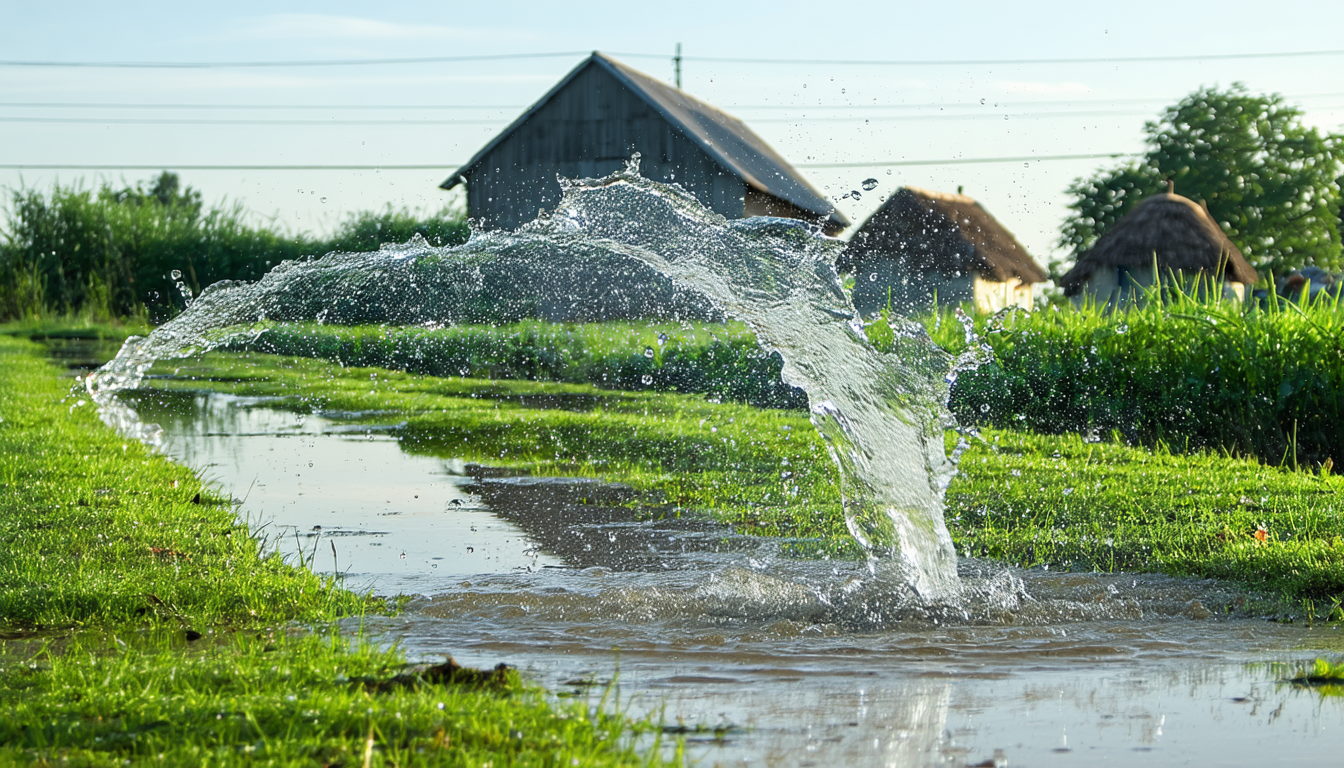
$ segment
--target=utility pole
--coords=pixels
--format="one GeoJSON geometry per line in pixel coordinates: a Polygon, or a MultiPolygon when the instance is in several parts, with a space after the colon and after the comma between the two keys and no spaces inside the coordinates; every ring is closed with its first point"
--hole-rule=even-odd
{"type": "Polygon", "coordinates": [[[673,59],[674,65],[675,85],[679,90],[682,86],[682,44],[678,42],[675,49],[675,54],[673,59]]]}

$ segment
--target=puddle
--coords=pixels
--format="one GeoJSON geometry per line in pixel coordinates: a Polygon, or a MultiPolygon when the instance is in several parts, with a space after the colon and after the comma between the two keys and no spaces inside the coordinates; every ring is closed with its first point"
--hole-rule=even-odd
{"type": "Polygon", "coordinates": [[[377,637],[400,644],[413,657],[487,666],[506,661],[559,695],[602,696],[600,685],[616,678],[623,708],[634,716],[654,712],[671,729],[665,740],[687,739],[690,759],[707,766],[1334,765],[1344,745],[1344,700],[1281,684],[1273,662],[1304,663],[1319,654],[1344,652],[1339,631],[1269,623],[1237,591],[1215,583],[1153,576],[1008,572],[991,563],[963,559],[959,570],[972,595],[963,611],[915,614],[861,563],[796,560],[783,554],[780,542],[743,536],[702,520],[633,520],[630,489],[593,480],[531,478],[403,452],[396,442],[394,417],[376,413],[301,415],[268,408],[266,402],[216,394],[135,392],[139,415],[164,427],[164,450],[244,500],[239,508],[282,553],[304,552],[321,572],[338,567],[352,587],[413,595],[405,616],[364,620],[377,637]]]}

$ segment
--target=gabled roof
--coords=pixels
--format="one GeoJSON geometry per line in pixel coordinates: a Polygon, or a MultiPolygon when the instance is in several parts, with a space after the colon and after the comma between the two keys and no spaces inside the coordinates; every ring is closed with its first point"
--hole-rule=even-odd
{"type": "Polygon", "coordinates": [[[855,233],[838,266],[843,271],[849,271],[853,264],[869,256],[900,258],[916,269],[935,270],[947,275],[959,272],[974,271],[1000,282],[1016,277],[1024,283],[1043,282],[1048,276],[1010,232],[973,199],[965,195],[944,193],[907,186],[896,191],[855,233]]]}
{"type": "Polygon", "coordinates": [[[483,158],[559,93],[578,75],[589,67],[598,66],[622,83],[660,115],[676,130],[699,147],[719,165],[754,189],[785,201],[805,211],[827,218],[840,228],[848,226],[850,221],[842,214],[792,166],[740,120],[678,89],[668,85],[598,52],[594,52],[451,176],[440,185],[442,189],[450,189],[462,181],[483,158]]]}
{"type": "Polygon", "coordinates": [[[1094,271],[1103,266],[1149,267],[1155,261],[1164,274],[1168,269],[1191,274],[1202,271],[1215,272],[1229,281],[1252,284],[1258,280],[1258,276],[1237,247],[1227,237],[1205,208],[1186,197],[1169,192],[1146,198],[1102,235],[1090,249],[1080,254],[1074,267],[1061,278],[1060,283],[1068,295],[1075,295],[1094,271]]]}

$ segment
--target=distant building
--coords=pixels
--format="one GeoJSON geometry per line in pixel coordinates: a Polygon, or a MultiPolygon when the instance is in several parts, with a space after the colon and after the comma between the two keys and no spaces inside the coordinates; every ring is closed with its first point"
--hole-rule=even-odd
{"type": "Polygon", "coordinates": [[[850,224],[817,189],[741,121],[671,86],[595,51],[440,186],[445,190],[466,182],[469,216],[488,228],[514,228],[555,207],[562,195],[557,176],[569,178],[599,177],[617,171],[636,152],[641,154],[641,174],[655,181],[679,184],[709,209],[729,218],[769,215],[818,222],[826,233],[834,235],[850,224]]]}
{"type": "Polygon", "coordinates": [[[856,308],[867,316],[889,306],[903,312],[928,307],[936,301],[944,306],[972,302],[982,311],[995,311],[1010,306],[1031,307],[1032,285],[1045,280],[1047,275],[1014,236],[973,199],[964,195],[935,192],[907,186],[896,191],[855,233],[836,267],[854,276],[853,300],[856,308]]]}
{"type": "Polygon", "coordinates": [[[1091,298],[1099,303],[1124,303],[1161,280],[1178,279],[1185,289],[1207,295],[1211,287],[1217,286],[1216,294],[1245,299],[1246,288],[1258,281],[1258,275],[1202,205],[1175,193],[1169,184],[1169,192],[1147,198],[1105,232],[1091,248],[1079,254],[1075,266],[1061,278],[1060,284],[1066,295],[1078,302],[1091,298]]]}

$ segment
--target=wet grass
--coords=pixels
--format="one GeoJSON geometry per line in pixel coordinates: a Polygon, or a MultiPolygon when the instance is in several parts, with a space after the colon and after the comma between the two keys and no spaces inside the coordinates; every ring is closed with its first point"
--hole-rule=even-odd
{"type": "Polygon", "coordinates": [[[232,506],[188,470],[118,437],[69,394],[69,383],[33,343],[0,335],[0,639],[0,764],[124,765],[129,763],[323,765],[627,765],[647,762],[632,750],[630,734],[653,727],[580,703],[555,707],[511,672],[475,673],[449,667],[408,667],[400,653],[330,630],[332,620],[382,606],[270,555],[234,516],[232,506]]]}
{"type": "Polygon", "coordinates": [[[801,412],[713,402],[697,395],[612,391],[587,385],[422,376],[373,368],[336,367],[324,361],[253,354],[213,354],[198,362],[161,363],[155,370],[175,376],[152,384],[169,389],[208,389],[240,395],[281,397],[275,406],[302,412],[321,410],[370,413],[369,422],[405,421],[394,432],[405,450],[497,466],[520,468],[532,474],[597,477],[629,484],[643,493],[646,514],[678,514],[685,509],[709,513],[751,534],[823,539],[842,549],[850,549],[832,463],[806,416],[801,412]]]}
{"type": "Polygon", "coordinates": [[[423,374],[590,384],[609,390],[702,393],[716,398],[766,407],[805,409],[806,395],[780,381],[782,357],[762,352],[752,331],[744,323],[646,323],[642,322],[552,323],[532,320],[502,325],[455,325],[438,328],[391,326],[345,326],[311,323],[259,323],[245,329],[249,342],[237,348],[283,355],[321,358],[347,366],[378,367],[423,374]]]}
{"type": "MultiPolygon", "coordinates": [[[[179,376],[155,385],[287,398],[276,404],[296,410],[383,411],[373,421],[406,420],[397,432],[404,449],[544,474],[592,476],[633,485],[660,514],[706,514],[751,533],[813,537],[831,543],[820,550],[837,555],[856,554],[844,527],[833,465],[818,435],[802,413],[754,408],[685,395],[615,392],[580,385],[427,377],[367,368],[341,368],[310,359],[215,355],[201,361],[161,368],[179,376]],[[583,407],[557,411],[543,406],[557,400],[583,407]]],[[[1084,439],[988,429],[965,455],[947,496],[948,522],[959,552],[1021,566],[1082,571],[1136,571],[1226,579],[1291,600],[1305,618],[1344,619],[1344,506],[1338,499],[1344,480],[1336,475],[1265,466],[1254,461],[1206,452],[1181,454],[1084,439]]]]}
{"type": "Polygon", "coordinates": [[[1265,466],[1258,462],[1209,453],[1177,454],[1163,449],[1147,450],[1110,442],[1088,442],[1077,436],[1047,436],[1007,431],[985,431],[986,441],[966,453],[947,497],[949,524],[962,554],[996,559],[1024,567],[1049,567],[1089,571],[1150,571],[1176,575],[1226,579],[1284,597],[1300,607],[1304,618],[1344,619],[1344,500],[1344,477],[1265,466]]]}

